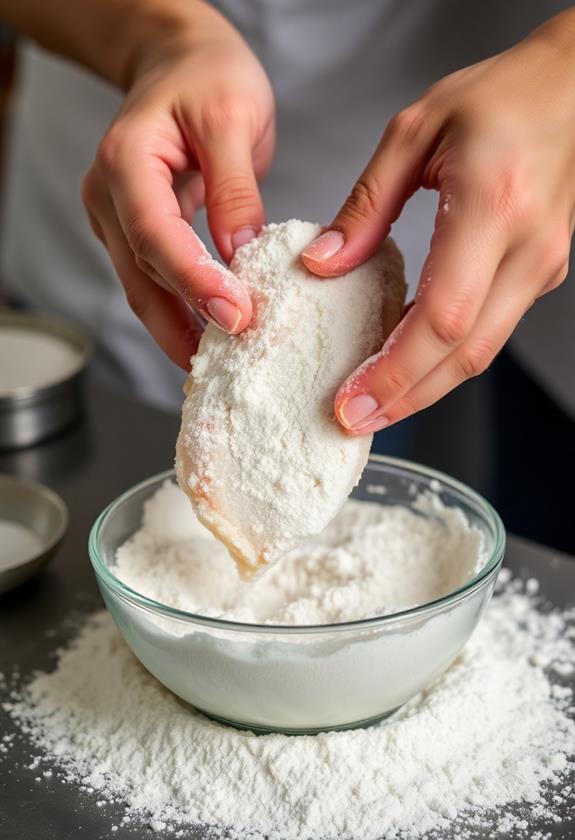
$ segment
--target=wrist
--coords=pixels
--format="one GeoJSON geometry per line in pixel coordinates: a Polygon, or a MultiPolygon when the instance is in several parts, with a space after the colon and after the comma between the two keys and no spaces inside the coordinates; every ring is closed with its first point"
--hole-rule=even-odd
{"type": "Polygon", "coordinates": [[[138,66],[145,58],[148,53],[153,51],[159,43],[176,38],[182,31],[193,26],[195,8],[202,5],[193,0],[127,0],[115,7],[115,13],[104,22],[100,34],[100,41],[108,44],[93,63],[96,71],[108,80],[125,91],[130,88],[137,73],[138,66]]]}
{"type": "Polygon", "coordinates": [[[130,7],[123,21],[125,28],[129,28],[135,33],[129,44],[120,47],[116,67],[115,83],[124,90],[130,89],[136,80],[164,58],[172,59],[180,53],[192,50],[207,38],[221,38],[226,29],[232,32],[232,27],[219,12],[201,0],[133,0],[126,5],[130,7]],[[136,19],[137,26],[133,27],[136,19]]]}

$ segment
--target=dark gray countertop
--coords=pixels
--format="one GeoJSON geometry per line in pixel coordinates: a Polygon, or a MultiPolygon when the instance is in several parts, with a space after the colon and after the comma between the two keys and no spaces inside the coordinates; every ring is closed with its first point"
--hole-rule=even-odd
{"type": "MultiPolygon", "coordinates": [[[[96,516],[112,499],[137,481],[172,466],[178,419],[96,387],[89,392],[87,420],[50,442],[18,453],[0,453],[0,471],[16,474],[44,482],[57,491],[70,508],[70,527],[64,542],[52,564],[38,579],[11,593],[0,597],[0,672],[10,673],[16,664],[22,674],[52,667],[51,650],[77,624],[80,617],[102,605],[87,555],[87,535],[96,516]]],[[[150,838],[160,837],[155,831],[121,828],[112,834],[113,808],[96,808],[94,799],[55,779],[36,784],[33,771],[26,769],[26,745],[21,744],[0,761],[0,839],[5,840],[104,840],[134,840],[135,836],[150,838]]],[[[544,594],[557,606],[575,606],[575,562],[571,558],[518,538],[510,538],[506,562],[514,571],[540,578],[544,594]]],[[[575,823],[532,825],[553,838],[575,838],[575,823]]],[[[0,709],[0,736],[14,726],[0,709]]],[[[199,838],[202,834],[190,829],[185,839],[199,838]]]]}

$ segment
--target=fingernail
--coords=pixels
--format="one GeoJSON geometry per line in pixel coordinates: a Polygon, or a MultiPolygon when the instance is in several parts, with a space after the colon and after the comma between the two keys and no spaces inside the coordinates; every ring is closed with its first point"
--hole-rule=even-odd
{"type": "Polygon", "coordinates": [[[378,417],[372,418],[365,423],[354,429],[353,431],[365,434],[373,434],[389,426],[390,422],[389,418],[383,415],[378,417]]]}
{"type": "Polygon", "coordinates": [[[215,297],[208,300],[206,304],[206,310],[213,321],[224,330],[229,333],[234,333],[240,323],[242,315],[238,307],[224,298],[215,297]]]}
{"type": "Polygon", "coordinates": [[[241,246],[249,242],[257,236],[258,232],[255,228],[249,227],[244,227],[236,231],[232,234],[231,241],[232,247],[234,251],[238,249],[241,246]]]}
{"type": "Polygon", "coordinates": [[[344,426],[351,430],[357,430],[361,428],[376,419],[383,420],[386,418],[374,416],[380,407],[378,402],[369,394],[361,394],[349,398],[339,409],[339,416],[344,426]]]}
{"type": "Polygon", "coordinates": [[[340,251],[345,242],[344,236],[339,231],[329,230],[322,234],[314,240],[303,250],[302,255],[305,257],[315,261],[323,261],[330,258],[340,251]]]}

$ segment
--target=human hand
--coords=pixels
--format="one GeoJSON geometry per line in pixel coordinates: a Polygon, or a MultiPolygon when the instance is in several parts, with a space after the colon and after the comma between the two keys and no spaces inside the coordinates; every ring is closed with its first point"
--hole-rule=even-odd
{"type": "Polygon", "coordinates": [[[93,229],[106,246],[122,282],[130,306],[171,360],[187,370],[201,330],[188,305],[232,334],[248,326],[252,312],[249,294],[237,278],[210,256],[190,226],[195,210],[205,201],[210,230],[221,255],[228,262],[236,248],[254,237],[263,223],[264,214],[257,184],[271,162],[274,140],[274,98],[263,68],[235,29],[206,3],[188,2],[181,23],[150,39],[132,60],[124,104],[102,141],[95,161],[84,181],[83,196],[93,229]]]}
{"type": "Polygon", "coordinates": [[[551,20],[511,50],[446,77],[390,122],[374,155],[330,229],[309,246],[301,256],[309,270],[324,278],[342,274],[367,259],[387,235],[409,197],[420,187],[439,190],[439,206],[429,253],[424,265],[413,305],[378,354],[369,359],[341,385],[335,400],[336,417],[350,434],[372,433],[429,406],[460,383],[486,369],[535,299],[558,286],[566,277],[575,213],[575,66],[573,62],[575,15],[570,11],[551,20]]]}

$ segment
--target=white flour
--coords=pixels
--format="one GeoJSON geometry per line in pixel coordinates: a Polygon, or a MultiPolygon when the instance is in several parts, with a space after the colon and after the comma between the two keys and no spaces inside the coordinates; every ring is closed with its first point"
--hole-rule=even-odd
{"type": "MultiPolygon", "coordinates": [[[[227,550],[191,514],[186,496],[169,480],[145,505],[143,527],[117,553],[115,573],[127,586],[161,603],[191,612],[251,623],[300,625],[337,623],[384,614],[428,602],[457,589],[484,564],[480,533],[469,526],[459,510],[437,507],[442,518],[418,516],[407,508],[350,500],[321,535],[292,551],[255,582],[242,582],[227,550]]],[[[420,503],[433,511],[434,500],[428,499],[420,503]]]]}
{"type": "Polygon", "coordinates": [[[310,536],[319,533],[341,508],[366,464],[372,436],[354,437],[345,434],[333,417],[333,399],[340,384],[368,356],[381,348],[384,340],[401,317],[405,295],[402,256],[389,238],[370,260],[343,277],[322,281],[306,272],[299,253],[321,231],[319,225],[294,220],[264,228],[260,235],[237,251],[230,267],[251,293],[255,310],[253,323],[240,336],[228,336],[211,324],[205,331],[192,364],[177,450],[176,464],[180,486],[187,492],[200,519],[229,546],[246,578],[253,575],[310,536]]]}
{"type": "MultiPolygon", "coordinates": [[[[572,793],[570,758],[575,751],[575,727],[569,712],[573,694],[558,674],[573,672],[573,631],[565,615],[538,613],[531,596],[512,584],[494,600],[471,643],[443,677],[388,722],[369,729],[302,737],[258,736],[218,725],[191,711],[147,674],[130,653],[106,612],[97,614],[69,649],[60,653],[56,671],[35,676],[21,698],[3,704],[40,752],[30,768],[39,782],[57,766],[67,781],[93,791],[98,804],[126,802],[125,823],[144,820],[164,836],[185,835],[179,824],[202,823],[213,826],[212,838],[291,840],[341,838],[364,840],[441,836],[450,827],[455,837],[496,837],[506,830],[513,838],[548,836],[528,829],[536,817],[553,820],[557,809],[572,793]]],[[[14,742],[8,734],[2,751],[9,752],[14,742]]]]}
{"type": "Polygon", "coordinates": [[[81,358],[77,349],[63,339],[35,330],[12,326],[1,326],[0,331],[0,396],[6,395],[20,388],[33,388],[50,385],[68,377],[78,368],[81,358]]]}
{"type": "MultiPolygon", "coordinates": [[[[248,623],[300,625],[335,623],[388,613],[433,600],[458,588],[484,563],[483,539],[458,510],[442,507],[435,493],[418,500],[418,513],[403,507],[351,501],[322,534],[290,554],[254,583],[241,582],[235,564],[223,546],[193,519],[185,496],[167,482],[145,506],[143,527],[117,553],[116,574],[132,588],[157,601],[192,612],[248,623]]],[[[324,729],[372,719],[396,710],[451,664],[478,621],[481,595],[476,593],[455,609],[411,620],[403,629],[390,625],[340,632],[284,634],[272,632],[257,634],[173,619],[160,612],[137,610],[120,600],[114,605],[124,626],[130,625],[133,649],[153,674],[184,700],[223,719],[250,726],[293,731],[324,729]]]]}
{"type": "Polygon", "coordinates": [[[41,552],[43,547],[42,541],[35,532],[20,523],[0,518],[0,569],[25,562],[41,552]]]}

